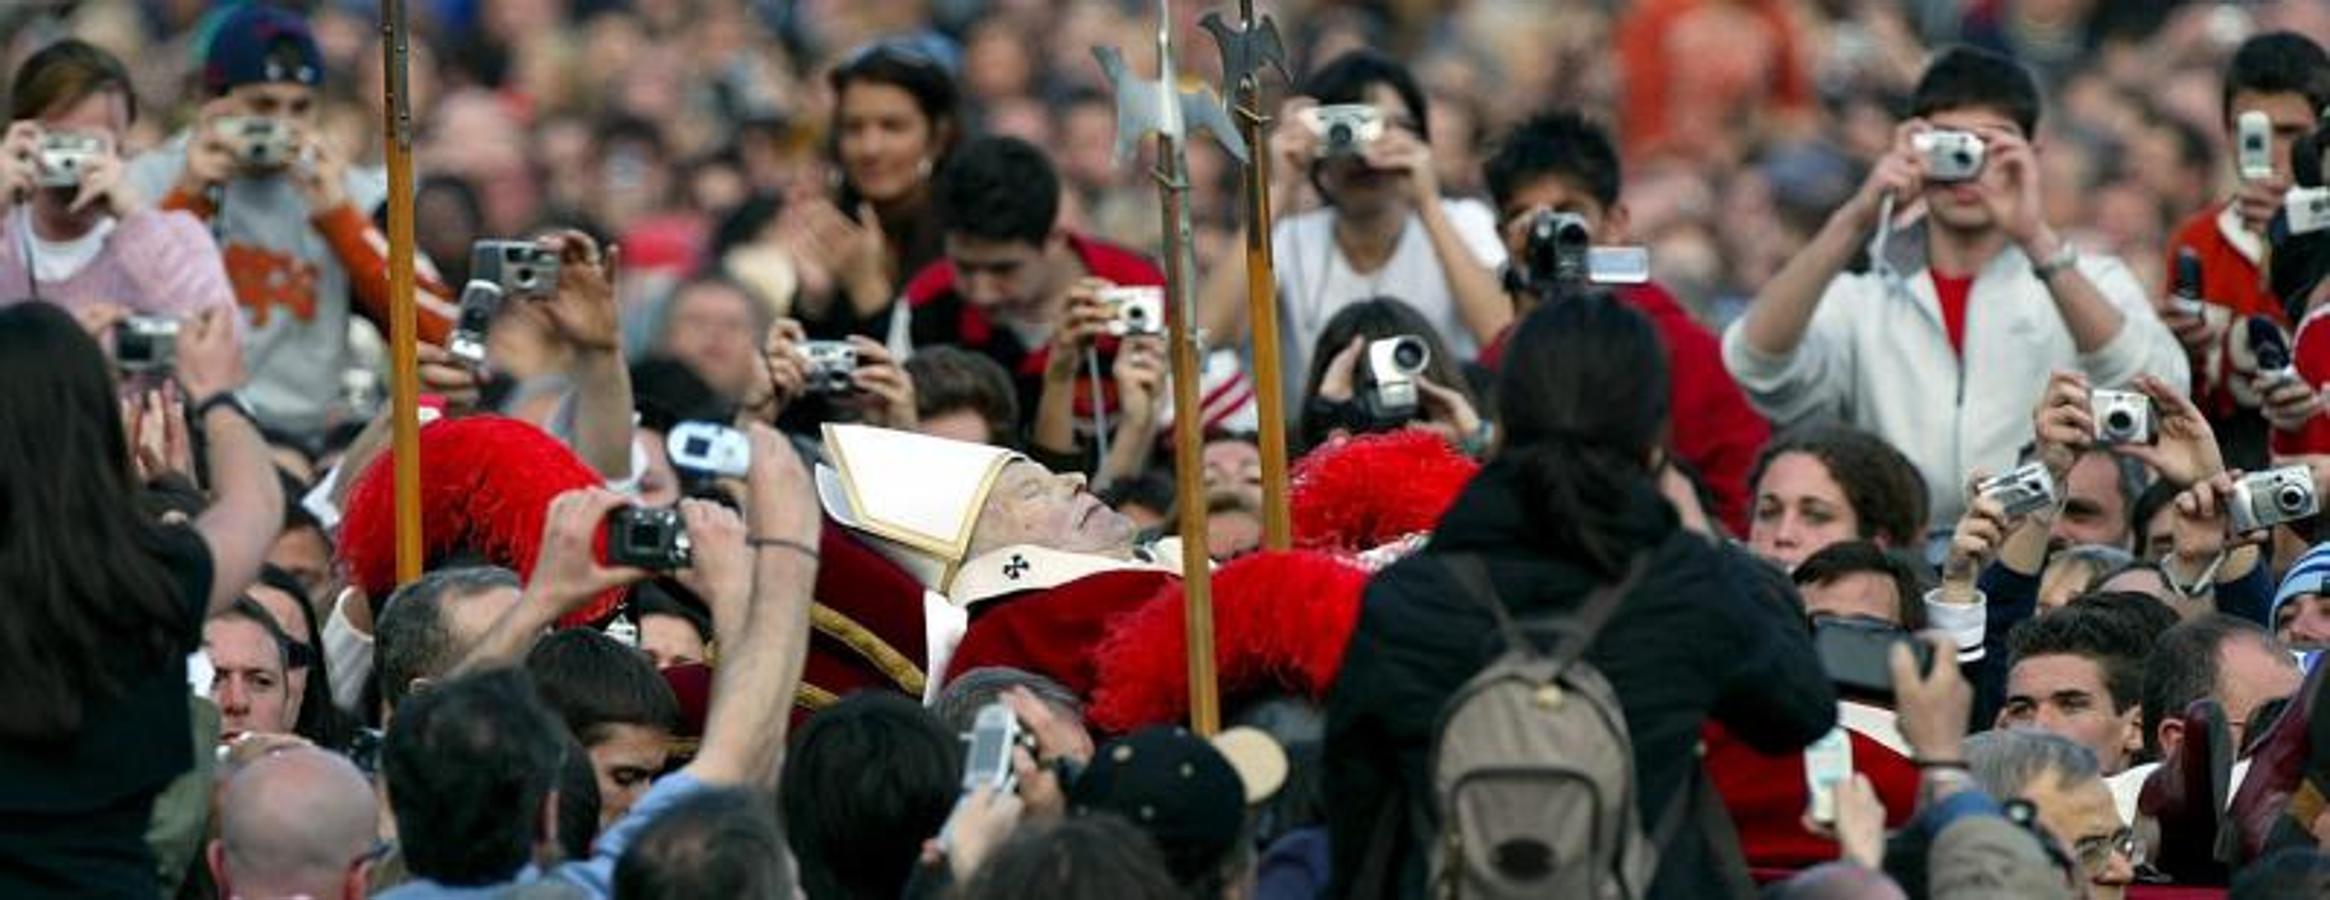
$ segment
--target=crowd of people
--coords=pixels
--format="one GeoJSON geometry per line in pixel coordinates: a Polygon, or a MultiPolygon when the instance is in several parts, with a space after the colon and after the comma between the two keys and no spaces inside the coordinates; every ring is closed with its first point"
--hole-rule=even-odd
{"type": "MultiPolygon", "coordinates": [[[[1188,142],[1192,320],[1168,302],[1153,149],[1131,140],[1092,47],[1115,46],[1151,73],[1157,14],[1141,3],[1046,0],[414,0],[409,54],[421,419],[413,460],[392,449],[384,53],[372,3],[244,0],[0,7],[0,813],[0,897],[1003,897],[2330,897],[2330,517],[2330,7],[2317,2],[1766,0],[1271,2],[1287,71],[1265,70],[1260,167],[1188,142]],[[1183,548],[1210,558],[1218,705],[1191,696],[1183,548]],[[1264,496],[1260,396],[1284,400],[1290,494],[1264,496]],[[1176,409],[1168,349],[1183,324],[1201,340],[1196,409],[1176,409]],[[1248,288],[1274,286],[1279,346],[1255,347],[1248,288]],[[419,547],[399,530],[398,463],[419,473],[419,547]],[[1266,506],[1289,505],[1293,547],[1266,547],[1266,506]],[[1248,221],[1242,190],[1264,171],[1272,222],[1248,221]],[[1175,471],[1178,427],[1204,436],[1197,468],[1175,471]],[[1269,279],[1250,278],[1250,238],[1274,251],[1269,279]],[[1255,377],[1257,352],[1281,359],[1281,384],[1255,377]]],[[[1193,6],[1174,5],[1185,76],[1218,84],[1221,56],[1193,6]]]]}

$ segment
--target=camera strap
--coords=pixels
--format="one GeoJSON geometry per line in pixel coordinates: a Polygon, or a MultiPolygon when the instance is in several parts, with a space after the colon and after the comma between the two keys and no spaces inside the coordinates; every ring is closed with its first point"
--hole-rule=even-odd
{"type": "Polygon", "coordinates": [[[18,204],[16,222],[19,240],[19,251],[22,256],[26,275],[28,300],[38,301],[42,300],[37,283],[37,263],[34,256],[35,248],[31,234],[32,224],[29,212],[29,204],[18,204]]]}
{"type": "Polygon", "coordinates": [[[1110,451],[1105,404],[1105,387],[1096,344],[1088,344],[1085,349],[1085,361],[1091,383],[1092,393],[1092,415],[1097,455],[1094,472],[1098,473],[1106,467],[1110,451]]]}

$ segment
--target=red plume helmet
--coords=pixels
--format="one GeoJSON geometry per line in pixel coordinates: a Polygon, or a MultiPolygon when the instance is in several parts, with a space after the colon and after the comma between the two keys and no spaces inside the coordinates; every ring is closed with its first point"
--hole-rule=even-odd
{"type": "MultiPolygon", "coordinates": [[[[436,560],[465,551],[530,578],[543,534],[547,509],[554,498],[565,491],[602,485],[605,480],[554,437],[527,422],[496,416],[476,416],[432,422],[419,432],[423,559],[436,560]]],[[[394,458],[384,453],[365,469],[348,494],[338,549],[350,581],[377,604],[385,601],[395,586],[394,458]]],[[[622,594],[615,589],[561,618],[561,628],[594,623],[612,614],[622,594]]]]}
{"type": "Polygon", "coordinates": [[[1416,533],[1429,532],[1480,467],[1437,435],[1416,428],[1342,438],[1319,448],[1299,460],[1291,474],[1290,506],[1294,542],[1297,547],[1355,552],[1371,549],[1416,533]]]}

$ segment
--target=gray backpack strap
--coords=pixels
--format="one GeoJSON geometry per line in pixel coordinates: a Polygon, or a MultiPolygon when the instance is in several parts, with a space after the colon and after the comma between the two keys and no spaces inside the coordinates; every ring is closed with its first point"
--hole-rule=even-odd
{"type": "Polygon", "coordinates": [[[1439,556],[1443,565],[1455,579],[1461,592],[1466,596],[1476,600],[1490,612],[1510,652],[1533,653],[1534,649],[1503,604],[1483,557],[1473,553],[1458,553],[1439,556]]]}
{"type": "MultiPolygon", "coordinates": [[[[1649,567],[1649,552],[1631,557],[1627,573],[1618,581],[1597,586],[1569,619],[1571,636],[1550,655],[1557,665],[1566,667],[1586,652],[1624,599],[1639,582],[1649,567]]],[[[1483,557],[1478,554],[1458,553],[1440,555],[1444,566],[1456,580],[1461,591],[1480,602],[1490,612],[1509,648],[1517,652],[1535,654],[1535,650],[1502,602],[1483,557]]]]}

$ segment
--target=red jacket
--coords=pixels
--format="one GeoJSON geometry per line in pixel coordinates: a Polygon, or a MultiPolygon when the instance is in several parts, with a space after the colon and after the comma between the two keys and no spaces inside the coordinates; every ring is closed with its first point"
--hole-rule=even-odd
{"type": "MultiPolygon", "coordinates": [[[[2227,204],[2214,205],[2194,214],[2180,225],[2166,249],[2166,273],[2173,279],[2180,250],[2192,248],[2201,263],[2201,290],[2205,302],[2231,310],[2236,320],[2250,316],[2266,316],[2287,329],[2292,325],[2281,300],[2273,294],[2258,260],[2227,237],[2227,204]]],[[[2241,410],[2226,385],[2230,374],[2228,356],[2219,348],[2203,357],[2190,357],[2193,397],[2206,413],[2219,421],[2241,410]]],[[[2259,237],[2252,249],[2262,253],[2263,238],[2259,237]]]]}
{"type": "MultiPolygon", "coordinates": [[[[1672,450],[1699,472],[1717,500],[1716,516],[1735,534],[1746,535],[1751,501],[1748,476],[1771,433],[1770,424],[1755,411],[1723,365],[1719,338],[1690,315],[1672,295],[1654,282],[1617,289],[1617,296],[1649,317],[1667,345],[1671,387],[1670,412],[1672,450]]],[[[1492,369],[1498,368],[1510,327],[1484,348],[1478,361],[1492,369]]]]}
{"type": "MultiPolygon", "coordinates": [[[[1838,858],[1838,844],[1805,829],[1801,820],[1808,809],[1809,795],[1803,752],[1774,756],[1761,755],[1711,722],[1703,731],[1707,770],[1739,833],[1742,851],[1751,869],[1761,872],[1793,872],[1838,858]]],[[[1860,732],[1850,732],[1854,772],[1868,777],[1886,811],[1888,828],[1904,825],[1916,810],[1917,770],[1903,755],[1860,732]]]]}

